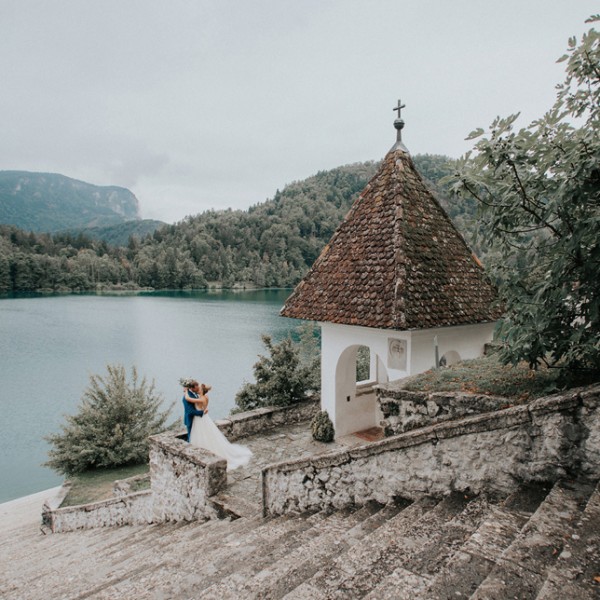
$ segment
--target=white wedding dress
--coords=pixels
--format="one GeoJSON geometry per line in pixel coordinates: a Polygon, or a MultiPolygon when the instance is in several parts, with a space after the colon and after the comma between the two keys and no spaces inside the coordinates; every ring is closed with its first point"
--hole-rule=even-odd
{"type": "Polygon", "coordinates": [[[190,444],[206,449],[227,460],[227,470],[233,470],[248,463],[252,455],[250,449],[242,445],[231,443],[219,429],[208,414],[204,414],[202,417],[194,416],[190,437],[190,444]]]}

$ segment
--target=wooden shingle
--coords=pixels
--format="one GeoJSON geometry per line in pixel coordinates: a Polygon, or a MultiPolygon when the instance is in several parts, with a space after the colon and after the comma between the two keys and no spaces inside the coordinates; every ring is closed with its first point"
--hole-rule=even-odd
{"type": "Polygon", "coordinates": [[[287,300],[281,312],[286,317],[395,330],[423,329],[495,321],[501,314],[493,305],[495,290],[487,278],[481,265],[447,215],[420,177],[408,152],[396,145],[386,156],[378,172],[368,184],[309,271],[287,300]]]}

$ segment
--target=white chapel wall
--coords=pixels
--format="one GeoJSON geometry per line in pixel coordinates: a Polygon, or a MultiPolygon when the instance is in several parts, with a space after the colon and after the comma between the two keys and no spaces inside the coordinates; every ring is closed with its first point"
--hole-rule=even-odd
{"type": "Polygon", "coordinates": [[[475,358],[483,354],[484,345],[491,341],[495,324],[490,323],[412,331],[399,331],[326,323],[320,323],[322,336],[322,366],[321,407],[327,411],[333,422],[337,437],[379,425],[380,416],[375,395],[364,391],[363,386],[356,386],[356,352],[359,346],[368,346],[371,354],[371,381],[379,383],[392,381],[423,372],[433,367],[435,362],[434,339],[437,335],[439,359],[447,352],[454,357],[459,356],[461,360],[475,358]]]}
{"type": "Polygon", "coordinates": [[[327,411],[334,424],[336,435],[340,436],[377,425],[381,417],[374,393],[356,386],[356,352],[359,346],[367,346],[370,350],[370,380],[374,383],[381,383],[407,376],[410,363],[410,332],[393,332],[393,337],[401,339],[407,349],[405,369],[390,369],[387,360],[389,331],[369,328],[325,323],[321,323],[322,343],[322,370],[321,405],[323,410],[327,411]]]}
{"type": "Polygon", "coordinates": [[[440,359],[446,354],[452,355],[457,352],[461,360],[473,359],[483,355],[485,344],[492,341],[495,323],[481,323],[477,324],[421,330],[412,332],[412,350],[410,375],[418,374],[432,368],[435,364],[435,353],[434,340],[437,336],[438,350],[438,355],[440,359]]]}

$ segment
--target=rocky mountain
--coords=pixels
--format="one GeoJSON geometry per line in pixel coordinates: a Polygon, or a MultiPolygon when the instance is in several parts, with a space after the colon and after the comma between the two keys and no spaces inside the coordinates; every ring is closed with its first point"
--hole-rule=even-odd
{"type": "Polygon", "coordinates": [[[51,232],[109,226],[140,219],[138,201],[134,194],[127,189],[115,186],[97,186],[57,174],[17,171],[0,171],[0,223],[16,226],[26,231],[43,232],[51,232]]]}

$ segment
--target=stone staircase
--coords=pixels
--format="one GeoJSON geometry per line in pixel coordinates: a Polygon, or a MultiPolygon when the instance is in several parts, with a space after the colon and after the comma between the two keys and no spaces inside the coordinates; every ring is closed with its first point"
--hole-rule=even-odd
{"type": "Polygon", "coordinates": [[[267,518],[254,514],[231,520],[198,521],[80,531],[42,536],[38,527],[26,526],[0,536],[0,597],[4,599],[173,598],[235,599],[243,598],[300,600],[365,598],[371,600],[503,599],[562,600],[600,598],[600,499],[598,482],[560,481],[553,485],[523,485],[507,498],[476,496],[455,492],[440,499],[424,497],[412,503],[402,499],[385,506],[373,503],[358,508],[267,518]]]}

